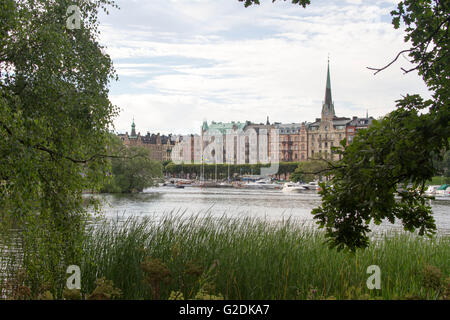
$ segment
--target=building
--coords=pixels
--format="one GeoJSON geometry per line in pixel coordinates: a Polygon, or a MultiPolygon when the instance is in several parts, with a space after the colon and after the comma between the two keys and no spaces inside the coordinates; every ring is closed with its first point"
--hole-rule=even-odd
{"type": "Polygon", "coordinates": [[[256,134],[256,143],[253,149],[251,148],[250,143],[251,136],[246,137],[245,154],[245,163],[267,163],[271,162],[270,159],[275,159],[273,152],[277,151],[273,145],[274,141],[272,141],[273,137],[270,132],[274,129],[274,125],[270,125],[269,117],[267,117],[266,124],[262,123],[257,124],[247,121],[243,131],[251,132],[249,131],[253,129],[256,134]],[[250,156],[250,152],[254,153],[253,161],[251,161],[250,156]]]}
{"type": "Polygon", "coordinates": [[[136,133],[136,126],[133,119],[133,122],[131,128],[131,134],[129,135],[127,131],[125,134],[118,134],[118,135],[126,146],[137,146],[144,147],[150,150],[150,159],[157,161],[166,161],[171,159],[171,153],[174,146],[177,141],[177,138],[171,135],[160,135],[160,133],[154,134],[150,134],[148,131],[145,136],[141,136],[140,132],[136,133]]]}
{"type": "Polygon", "coordinates": [[[369,127],[374,119],[373,117],[369,117],[367,113],[366,118],[362,118],[354,117],[348,124],[347,122],[346,131],[346,138],[347,144],[350,144],[353,140],[353,139],[359,130],[368,128],[369,127]]]}
{"type": "MultiPolygon", "coordinates": [[[[332,149],[339,146],[342,140],[346,138],[347,144],[351,143],[358,131],[368,127],[374,119],[366,114],[365,118],[354,117],[350,118],[336,116],[331,87],[330,65],[328,60],[325,96],[322,104],[321,117],[312,123],[302,122],[286,124],[277,122],[270,124],[268,116],[266,123],[253,123],[249,121],[224,123],[213,121],[209,124],[204,120],[201,130],[201,136],[195,135],[186,136],[184,139],[189,139],[188,143],[183,144],[182,150],[174,150],[174,155],[176,159],[185,163],[216,163],[245,164],[268,163],[273,161],[288,162],[299,162],[322,158],[332,160],[340,160],[341,155],[335,153],[332,149]],[[273,129],[277,129],[278,137],[271,134],[273,129]]],[[[133,121],[130,136],[128,133],[119,135],[126,145],[134,145],[148,147],[151,151],[152,159],[160,161],[171,160],[171,153],[176,143],[182,141],[183,137],[163,136],[148,133],[144,136],[136,133],[134,119],[133,121]]]]}
{"type": "Polygon", "coordinates": [[[333,153],[331,148],[334,147],[339,146],[340,141],[346,138],[347,130],[346,131],[347,125],[351,122],[351,118],[341,117],[337,117],[335,112],[334,103],[332,99],[330,72],[329,61],[328,63],[327,78],[325,94],[325,98],[322,107],[321,118],[317,118],[316,121],[308,125],[308,158],[311,159],[323,158],[333,160],[339,160],[341,156],[333,153]]]}
{"type": "Polygon", "coordinates": [[[308,137],[307,126],[306,121],[302,123],[295,123],[287,124],[275,123],[274,127],[279,130],[279,160],[285,162],[293,162],[306,161],[308,158],[308,137]]]}

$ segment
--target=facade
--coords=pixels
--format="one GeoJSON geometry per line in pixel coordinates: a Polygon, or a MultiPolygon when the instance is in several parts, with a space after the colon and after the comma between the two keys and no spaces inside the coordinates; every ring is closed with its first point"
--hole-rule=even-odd
{"type": "MultiPolygon", "coordinates": [[[[217,158],[222,160],[217,162],[233,164],[242,163],[246,161],[245,159],[240,159],[238,149],[241,147],[237,136],[237,133],[243,130],[248,123],[246,122],[235,122],[233,121],[229,123],[217,122],[213,121],[208,125],[207,121],[204,121],[201,130],[201,141],[203,141],[202,150],[210,157],[206,156],[199,161],[206,163],[215,163],[217,158]],[[222,141],[216,141],[222,145],[222,150],[209,150],[213,145],[209,144],[217,138],[222,141]],[[234,132],[236,136],[232,137],[234,132]],[[206,135],[211,135],[211,137],[207,137],[206,135]],[[231,136],[231,138],[227,138],[227,136],[231,136]]],[[[248,139],[245,145],[241,146],[248,149],[248,139]]],[[[240,153],[247,156],[248,159],[248,153],[240,153]]]]}
{"type": "Polygon", "coordinates": [[[346,134],[347,144],[350,144],[353,140],[354,136],[356,135],[359,130],[364,129],[370,126],[374,118],[367,115],[366,116],[365,118],[352,117],[354,118],[347,124],[346,129],[346,134]]]}
{"type": "Polygon", "coordinates": [[[176,138],[174,136],[170,135],[151,134],[148,131],[145,136],[141,136],[140,132],[136,134],[136,126],[133,119],[133,122],[131,128],[131,133],[129,136],[128,132],[118,135],[126,146],[137,146],[144,147],[150,150],[150,159],[157,161],[165,161],[171,159],[171,153],[174,146],[176,142],[176,138]]]}
{"type": "Polygon", "coordinates": [[[297,123],[287,124],[275,123],[274,127],[279,130],[279,160],[285,162],[293,162],[306,161],[308,158],[308,135],[306,123],[297,123]]]}
{"type": "Polygon", "coordinates": [[[351,143],[358,130],[368,127],[374,119],[366,114],[366,118],[353,117],[353,119],[342,117],[337,117],[335,113],[334,104],[332,98],[330,74],[330,69],[328,64],[326,89],[325,92],[325,99],[322,108],[321,118],[317,118],[316,121],[308,125],[308,158],[311,159],[323,158],[331,160],[340,160],[341,155],[335,154],[331,148],[339,146],[341,141],[345,138],[347,139],[347,144],[351,143]]]}

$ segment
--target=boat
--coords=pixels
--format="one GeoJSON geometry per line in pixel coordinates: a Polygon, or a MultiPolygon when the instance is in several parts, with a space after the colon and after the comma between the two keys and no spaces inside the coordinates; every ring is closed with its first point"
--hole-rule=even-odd
{"type": "Polygon", "coordinates": [[[283,187],[282,191],[288,193],[300,193],[309,190],[304,187],[304,185],[298,183],[294,183],[290,182],[292,183],[285,183],[283,186],[283,187]]]}
{"type": "Polygon", "coordinates": [[[307,184],[302,184],[303,187],[307,190],[318,190],[319,188],[318,182],[316,181],[312,181],[314,182],[311,182],[307,184]]]}
{"type": "Polygon", "coordinates": [[[265,179],[263,179],[253,182],[249,182],[241,185],[241,187],[249,189],[267,189],[272,190],[277,189],[281,189],[280,185],[273,183],[269,180],[265,179]]]}
{"type": "Polygon", "coordinates": [[[222,182],[216,185],[218,186],[216,187],[221,188],[232,188],[233,186],[233,184],[231,183],[226,182],[222,182]]]}
{"type": "Polygon", "coordinates": [[[437,190],[440,186],[438,185],[431,185],[429,186],[428,186],[426,191],[423,193],[428,196],[433,196],[435,195],[437,190]]]}
{"type": "Polygon", "coordinates": [[[444,184],[435,189],[434,195],[438,197],[450,197],[450,185],[448,184],[444,184]]]}

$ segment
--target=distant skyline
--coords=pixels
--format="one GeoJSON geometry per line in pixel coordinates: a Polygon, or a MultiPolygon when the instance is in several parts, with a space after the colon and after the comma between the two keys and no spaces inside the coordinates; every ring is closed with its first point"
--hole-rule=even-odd
{"type": "Polygon", "coordinates": [[[268,115],[271,122],[289,123],[306,121],[311,122],[319,118],[325,94],[327,62],[330,55],[331,88],[337,116],[365,116],[367,112],[376,119],[395,109],[395,101],[408,93],[427,95],[427,89],[416,72],[404,75],[400,68],[411,66],[405,56],[388,69],[374,76],[366,67],[381,67],[391,61],[399,51],[408,47],[403,41],[404,33],[402,29],[396,30],[392,27],[390,13],[399,1],[387,0],[326,0],[312,0],[312,5],[305,9],[288,1],[266,2],[259,6],[244,8],[243,3],[235,0],[118,0],[121,10],[111,9],[109,16],[101,15],[101,42],[112,59],[120,79],[112,84],[109,99],[122,110],[115,122],[115,131],[129,133],[134,116],[137,131],[166,134],[179,134],[198,133],[203,120],[221,122],[242,121],[265,122],[268,115]]]}

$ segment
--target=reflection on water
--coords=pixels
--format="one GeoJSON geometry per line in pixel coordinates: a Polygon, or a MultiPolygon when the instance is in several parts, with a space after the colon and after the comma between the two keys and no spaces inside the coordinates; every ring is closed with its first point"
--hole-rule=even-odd
{"type": "MultiPolygon", "coordinates": [[[[183,189],[166,187],[146,189],[144,193],[131,195],[94,195],[104,201],[103,212],[107,218],[119,217],[124,218],[131,216],[152,216],[160,218],[171,213],[188,215],[201,215],[208,214],[214,216],[242,217],[247,216],[272,220],[280,220],[288,218],[313,223],[311,210],[320,204],[320,196],[316,194],[300,194],[284,193],[279,190],[259,190],[225,189],[214,188],[204,189],[190,187],[183,189]]],[[[439,235],[450,235],[450,200],[437,200],[432,202],[432,207],[439,235]]],[[[373,227],[373,231],[398,230],[402,229],[400,224],[391,225],[389,222],[373,227]]]]}

